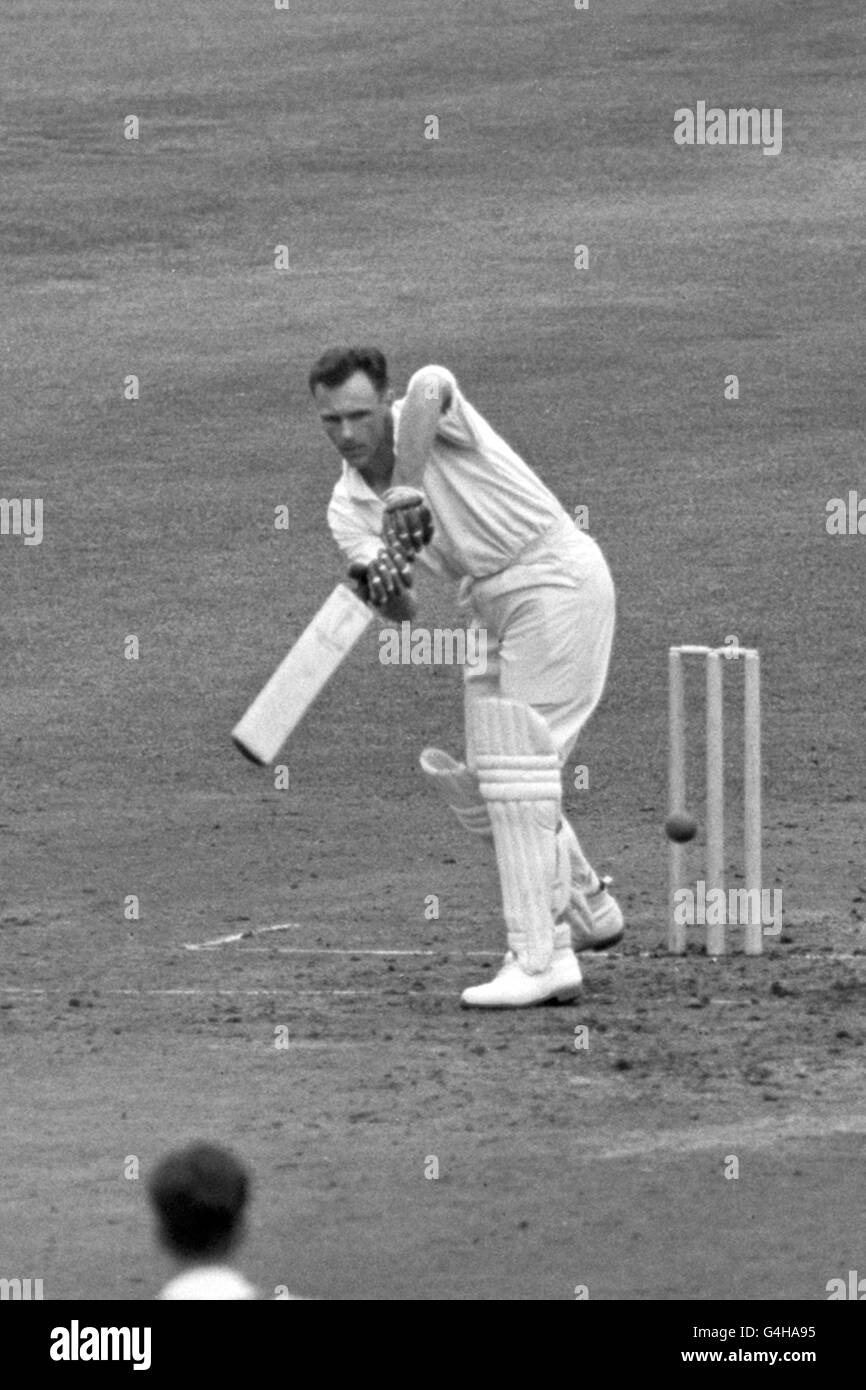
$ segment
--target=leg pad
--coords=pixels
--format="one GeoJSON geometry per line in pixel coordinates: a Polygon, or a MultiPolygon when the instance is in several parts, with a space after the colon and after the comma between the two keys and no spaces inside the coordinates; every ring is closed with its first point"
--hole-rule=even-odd
{"type": "Polygon", "coordinates": [[[528,973],[541,973],[550,967],[554,948],[554,914],[564,906],[563,895],[567,890],[562,881],[563,856],[557,853],[556,834],[561,812],[561,765],[547,723],[528,706],[516,702],[492,698],[477,701],[472,710],[472,740],[475,751],[480,792],[488,807],[496,851],[509,947],[528,973]]]}

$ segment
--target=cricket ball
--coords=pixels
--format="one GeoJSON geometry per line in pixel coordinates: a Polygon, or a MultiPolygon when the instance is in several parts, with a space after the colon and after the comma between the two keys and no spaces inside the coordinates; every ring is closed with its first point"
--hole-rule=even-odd
{"type": "Polygon", "coordinates": [[[697,831],[697,824],[693,818],[684,813],[675,813],[668,817],[664,826],[667,837],[677,843],[685,843],[692,840],[695,836],[697,831]]]}

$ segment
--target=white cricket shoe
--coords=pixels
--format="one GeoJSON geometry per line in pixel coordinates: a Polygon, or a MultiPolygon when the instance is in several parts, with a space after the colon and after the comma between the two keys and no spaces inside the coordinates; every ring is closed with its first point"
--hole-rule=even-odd
{"type": "Polygon", "coordinates": [[[617,900],[609,891],[610,878],[601,878],[598,891],[585,895],[585,902],[591,918],[591,928],[587,929],[583,919],[576,915],[567,914],[572,930],[573,949],[577,952],[604,950],[618,943],[624,935],[624,918],[617,900]]]}
{"type": "Polygon", "coordinates": [[[561,948],[554,951],[550,966],[544,972],[531,974],[522,967],[511,951],[506,954],[503,965],[494,979],[487,983],[467,988],[460,997],[463,1006],[493,1008],[526,1007],[553,1001],[566,1002],[575,998],[581,990],[582,978],[577,958],[572,948],[561,948]]]}

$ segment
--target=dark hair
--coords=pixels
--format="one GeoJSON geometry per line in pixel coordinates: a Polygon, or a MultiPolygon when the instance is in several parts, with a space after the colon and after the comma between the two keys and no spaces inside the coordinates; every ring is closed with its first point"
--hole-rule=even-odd
{"type": "Polygon", "coordinates": [[[381,395],[389,385],[386,360],[379,348],[362,346],[358,347],[332,347],[325,351],[312,367],[309,377],[310,392],[314,393],[318,384],[330,387],[342,386],[357,371],[365,373],[381,395]]]}
{"type": "Polygon", "coordinates": [[[160,1222],[163,1240],[174,1253],[187,1256],[225,1253],[235,1241],[241,1215],[248,1193],[248,1178],[243,1166],[231,1153],[214,1145],[200,1142],[170,1154],[160,1162],[149,1182],[149,1191],[160,1222]]]}

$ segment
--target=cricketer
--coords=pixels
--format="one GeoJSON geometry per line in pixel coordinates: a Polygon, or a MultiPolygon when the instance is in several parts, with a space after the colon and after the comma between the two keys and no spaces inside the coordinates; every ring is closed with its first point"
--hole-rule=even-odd
{"type": "Polygon", "coordinates": [[[589,863],[562,808],[562,768],[601,697],[608,669],[615,623],[615,588],[599,544],[575,525],[556,497],[465,398],[453,374],[443,366],[428,365],[412,375],[403,398],[396,401],[382,351],[371,347],[334,347],[313,365],[308,380],[320,420],[343,463],[328,509],[328,523],[360,595],[390,622],[411,620],[415,613],[414,563],[456,582],[461,616],[486,632],[486,665],[464,667],[465,761],[432,747],[421,752],[420,767],[469,832],[493,845],[499,873],[507,942],[505,961],[493,980],[465,989],[461,1002],[468,1007],[520,1007],[575,998],[582,984],[578,952],[611,946],[623,936],[623,917],[617,901],[589,863]]]}

